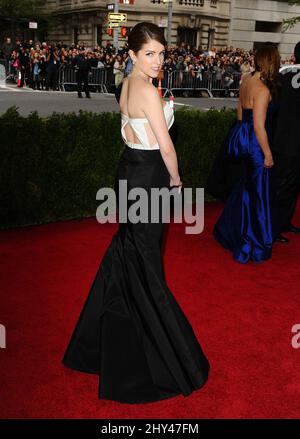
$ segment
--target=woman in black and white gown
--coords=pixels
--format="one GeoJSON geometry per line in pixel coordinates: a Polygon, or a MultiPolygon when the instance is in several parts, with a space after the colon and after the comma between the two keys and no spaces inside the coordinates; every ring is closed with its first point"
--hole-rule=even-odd
{"type": "MultiPolygon", "coordinates": [[[[203,386],[208,377],[209,364],[187,319],[166,284],[163,269],[161,251],[164,225],[160,214],[160,221],[156,223],[129,222],[120,224],[102,260],[83,309],[62,361],[66,366],[85,372],[99,374],[99,398],[113,400],[125,403],[143,403],[156,401],[182,394],[186,396],[203,386]]],[[[122,121],[121,132],[126,145],[119,162],[116,179],[116,189],[121,179],[127,182],[127,191],[135,187],[144,188],[149,195],[151,188],[162,188],[181,187],[176,153],[168,131],[174,120],[174,110],[168,101],[164,106],[156,88],[152,84],[152,79],[156,78],[163,63],[166,42],[159,27],[151,23],[142,22],[133,27],[128,40],[129,54],[133,62],[133,72],[124,79],[120,99],[120,105],[122,121]]]]}

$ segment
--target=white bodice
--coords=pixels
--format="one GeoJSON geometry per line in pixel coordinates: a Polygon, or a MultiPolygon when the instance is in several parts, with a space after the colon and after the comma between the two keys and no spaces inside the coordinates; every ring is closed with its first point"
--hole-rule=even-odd
{"type": "MultiPolygon", "coordinates": [[[[144,125],[149,124],[149,123],[147,118],[131,118],[121,112],[121,131],[122,137],[126,145],[134,149],[139,149],[148,150],[159,149],[159,144],[157,143],[151,146],[149,142],[148,136],[144,125]],[[128,122],[131,126],[140,142],[140,144],[138,144],[127,141],[124,129],[128,122]]],[[[166,101],[163,110],[168,128],[169,130],[174,121],[174,111],[171,105],[171,101],[166,101]]]]}

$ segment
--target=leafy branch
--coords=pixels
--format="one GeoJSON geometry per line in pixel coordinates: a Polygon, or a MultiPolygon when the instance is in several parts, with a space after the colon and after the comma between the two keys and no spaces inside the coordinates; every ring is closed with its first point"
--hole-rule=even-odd
{"type": "MultiPolygon", "coordinates": [[[[283,27],[282,26],[282,31],[284,32],[292,28],[299,22],[300,22],[300,16],[296,16],[289,19],[284,19],[282,23],[283,27]]],[[[300,5],[300,0],[289,0],[288,2],[291,6],[294,5],[300,5]]]]}

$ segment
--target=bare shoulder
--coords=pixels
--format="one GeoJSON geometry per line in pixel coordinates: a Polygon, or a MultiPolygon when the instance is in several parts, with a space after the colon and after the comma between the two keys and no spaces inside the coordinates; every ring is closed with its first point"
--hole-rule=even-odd
{"type": "Polygon", "coordinates": [[[247,72],[247,73],[242,74],[241,79],[243,82],[248,82],[249,79],[253,77],[252,76],[251,72],[247,72]]]}
{"type": "Polygon", "coordinates": [[[140,89],[140,90],[144,97],[155,97],[158,95],[156,87],[153,84],[145,82],[146,81],[141,81],[142,83],[140,89]]]}
{"type": "Polygon", "coordinates": [[[141,102],[141,106],[144,112],[147,107],[151,107],[157,111],[162,106],[161,104],[161,100],[158,93],[157,89],[153,84],[144,82],[141,86],[139,90],[139,101],[141,102]]]}
{"type": "Polygon", "coordinates": [[[267,86],[260,80],[259,80],[253,90],[253,93],[254,99],[265,100],[269,100],[271,96],[270,92],[267,86]]]}
{"type": "Polygon", "coordinates": [[[126,80],[128,81],[126,85],[124,84],[125,91],[124,97],[127,98],[123,102],[126,109],[125,114],[127,111],[130,116],[137,118],[142,117],[150,111],[153,113],[159,113],[162,107],[159,95],[155,86],[151,83],[139,78],[130,78],[130,77],[126,80]]]}
{"type": "Polygon", "coordinates": [[[151,83],[143,80],[144,79],[136,78],[133,80],[130,76],[125,79],[128,81],[128,85],[131,90],[138,93],[138,96],[144,98],[155,96],[156,93],[157,95],[157,90],[155,86],[151,83]]]}

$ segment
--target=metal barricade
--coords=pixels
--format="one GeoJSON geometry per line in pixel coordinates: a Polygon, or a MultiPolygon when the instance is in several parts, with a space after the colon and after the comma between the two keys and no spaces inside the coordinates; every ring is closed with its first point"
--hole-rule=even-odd
{"type": "Polygon", "coordinates": [[[234,92],[238,93],[239,89],[241,74],[242,73],[234,73],[230,74],[225,72],[221,75],[221,78],[215,74],[212,74],[211,89],[212,95],[214,91],[215,92],[223,92],[225,93],[234,92]]]}
{"type": "Polygon", "coordinates": [[[74,85],[74,87],[77,83],[76,76],[76,71],[73,67],[67,66],[59,70],[59,89],[65,91],[65,86],[68,85],[74,85]]]}
{"type": "Polygon", "coordinates": [[[224,89],[224,74],[220,75],[222,76],[215,74],[211,74],[211,83],[210,81],[211,87],[210,89],[213,95],[214,90],[215,91],[223,91],[224,89]]]}
{"type": "Polygon", "coordinates": [[[181,71],[174,71],[170,72],[171,78],[169,82],[169,89],[171,93],[175,90],[190,90],[194,91],[197,90],[202,91],[206,91],[210,97],[214,97],[211,92],[210,79],[210,75],[205,74],[208,72],[194,71],[185,72],[181,71]]]}
{"type": "MultiPolygon", "coordinates": [[[[164,71],[161,83],[162,90],[164,95],[168,93],[172,95],[174,91],[206,91],[210,98],[214,98],[214,93],[221,92],[238,92],[241,75],[240,73],[229,74],[225,72],[220,75],[210,71],[192,70],[188,72],[174,70],[173,72],[164,71]]],[[[115,88],[115,76],[112,69],[98,68],[92,68],[89,78],[89,85],[93,87],[98,87],[100,92],[105,93],[115,88]]],[[[60,89],[65,91],[65,85],[76,86],[77,82],[76,77],[76,70],[71,67],[67,66],[59,71],[59,85],[60,89]]],[[[158,86],[158,79],[153,79],[153,85],[158,86]]]]}
{"type": "MultiPolygon", "coordinates": [[[[105,69],[101,68],[97,68],[93,67],[90,74],[88,78],[88,86],[98,87],[102,93],[107,93],[106,82],[107,84],[107,73],[105,69]]],[[[67,66],[59,70],[59,88],[64,91],[66,85],[70,85],[77,86],[77,78],[76,76],[77,70],[69,66],[67,66]]]]}
{"type": "Polygon", "coordinates": [[[103,93],[107,93],[106,83],[107,81],[107,72],[105,68],[92,68],[91,73],[89,77],[89,85],[99,87],[100,91],[103,93]]]}
{"type": "Polygon", "coordinates": [[[10,72],[10,68],[11,62],[6,60],[6,59],[1,58],[0,61],[0,85],[3,87],[7,86],[6,85],[6,80],[10,79],[11,77],[10,72]]]}
{"type": "Polygon", "coordinates": [[[233,75],[233,79],[234,81],[231,87],[230,86],[230,90],[239,91],[241,78],[242,74],[243,73],[234,73],[233,75]]]}

